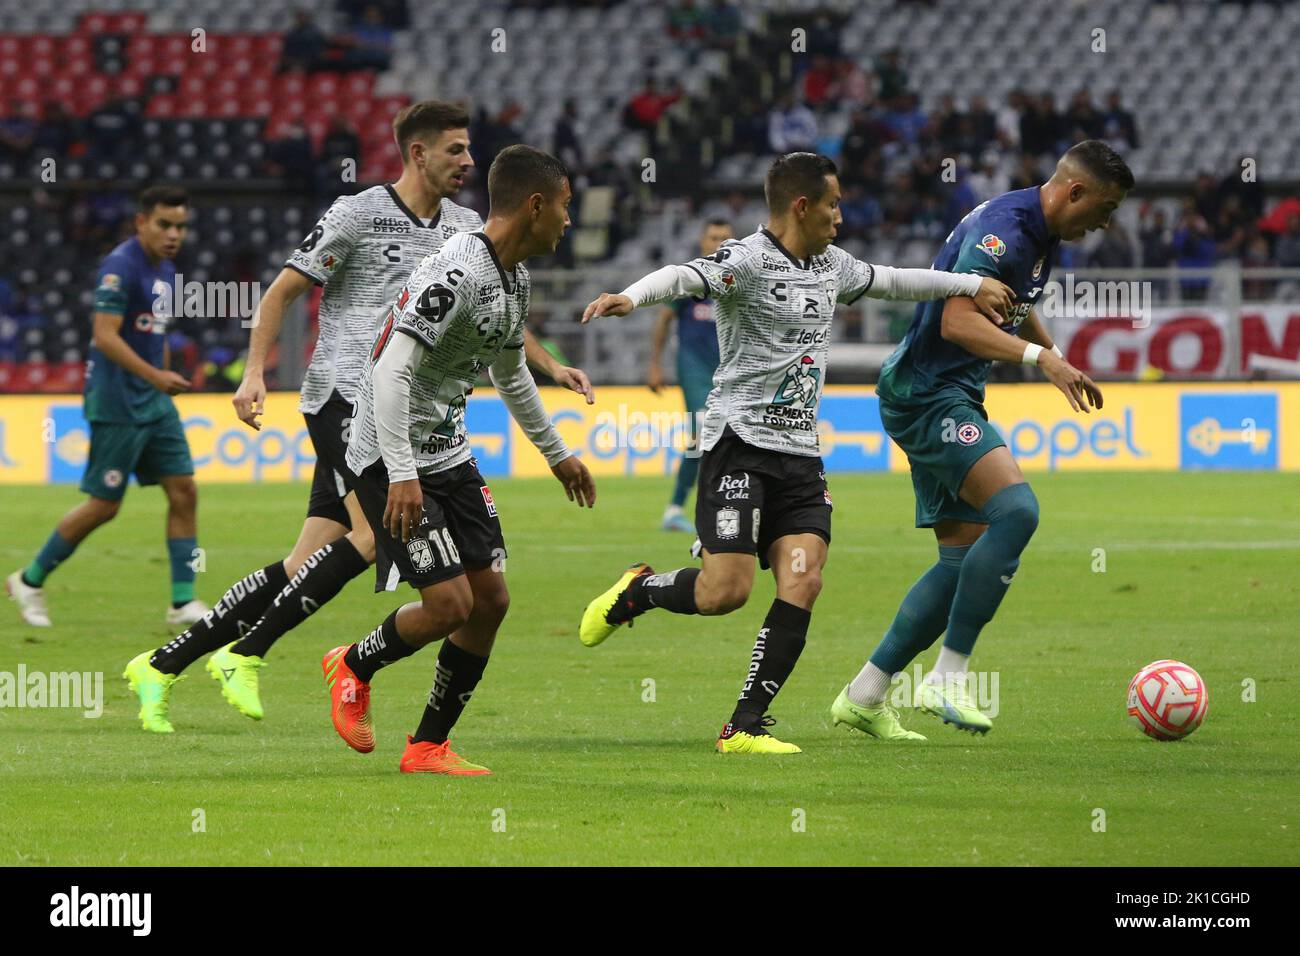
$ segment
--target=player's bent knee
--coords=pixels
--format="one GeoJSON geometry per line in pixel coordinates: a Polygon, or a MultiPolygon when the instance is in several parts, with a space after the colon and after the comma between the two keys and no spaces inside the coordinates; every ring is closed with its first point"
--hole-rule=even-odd
{"type": "Polygon", "coordinates": [[[1036,530],[1039,520],[1039,502],[1028,483],[1019,483],[1003,489],[991,498],[984,508],[989,517],[1014,532],[1017,537],[1027,542],[1036,530]]]}
{"type": "Polygon", "coordinates": [[[820,570],[810,570],[800,573],[792,580],[782,582],[778,588],[778,597],[799,607],[810,608],[822,591],[823,582],[820,570]]]}
{"type": "Polygon", "coordinates": [[[112,500],[91,498],[93,509],[93,517],[97,525],[101,525],[114,519],[120,510],[122,504],[122,500],[112,500]]]}
{"type": "Polygon", "coordinates": [[[459,629],[468,621],[474,606],[474,597],[468,586],[436,589],[436,594],[424,596],[421,607],[423,629],[430,639],[440,637],[459,629]]]}

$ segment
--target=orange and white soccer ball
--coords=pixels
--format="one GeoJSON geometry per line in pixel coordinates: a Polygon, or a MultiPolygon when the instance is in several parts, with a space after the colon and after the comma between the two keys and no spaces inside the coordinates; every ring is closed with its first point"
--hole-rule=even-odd
{"type": "Polygon", "coordinates": [[[1174,660],[1160,660],[1147,665],[1134,676],[1128,688],[1127,710],[1130,721],[1147,735],[1161,741],[1178,740],[1190,734],[1202,724],[1208,707],[1208,693],[1204,681],[1195,669],[1184,663],[1174,660]]]}

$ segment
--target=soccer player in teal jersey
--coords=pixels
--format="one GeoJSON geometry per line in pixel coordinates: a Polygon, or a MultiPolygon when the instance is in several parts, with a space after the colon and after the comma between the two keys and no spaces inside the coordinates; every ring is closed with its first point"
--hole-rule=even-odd
{"type": "MultiPolygon", "coordinates": [[[[661,357],[668,336],[669,325],[676,318],[678,344],[676,361],[679,385],[683,392],[689,420],[689,446],[679,465],[671,500],[664,513],[661,524],[662,530],[695,532],[694,521],[683,512],[686,500],[698,477],[699,463],[696,436],[698,416],[704,411],[720,358],[713,301],[707,298],[701,299],[686,298],[665,306],[660,310],[653,332],[648,383],[650,389],[657,394],[664,387],[661,357]]],[[[724,219],[707,221],[699,239],[700,257],[713,256],[722,243],[732,238],[732,227],[724,219]]]]}
{"type": "Polygon", "coordinates": [[[84,410],[91,434],[88,459],[80,490],[90,497],[65,515],[27,568],[9,575],[5,585],[27,624],[50,626],[43,587],[46,577],[72,554],[87,535],[116,516],[132,473],[142,485],[161,484],[168,500],[167,543],[172,575],[171,603],[165,618],[170,625],[188,625],[200,619],[208,607],[194,599],[197,494],[190,451],[172,395],[189,390],[190,382],[170,369],[166,340],[175,275],[173,262],[187,231],[188,197],[180,187],[153,186],[141,193],[135,219],[136,235],[115,247],[100,265],[93,309],[93,337],[85,383],[84,410]]]}
{"type": "Polygon", "coordinates": [[[1042,295],[1059,241],[1077,240],[1093,229],[1104,229],[1135,181],[1123,159],[1108,144],[1090,139],[1067,150],[1046,184],[1003,194],[975,208],[949,235],[933,268],[996,277],[1014,289],[1018,302],[1004,324],[991,323],[964,296],[920,305],[902,343],[884,364],[877,389],[883,427],[908,456],[916,501],[916,526],[935,530],[940,558],[910,589],[886,635],[865,666],[832,704],[832,719],[884,739],[925,739],[901,727],[887,697],[893,676],[947,632],[936,664],[913,694],[915,707],[965,731],[987,733],[992,723],[971,701],[966,687],[968,660],[981,629],[993,618],[1040,518],[1037,500],[1006,445],[990,425],[983,406],[984,388],[992,361],[1033,363],[1063,392],[1075,412],[1101,407],[1103,397],[1090,379],[1063,359],[1032,308],[1042,295]]]}

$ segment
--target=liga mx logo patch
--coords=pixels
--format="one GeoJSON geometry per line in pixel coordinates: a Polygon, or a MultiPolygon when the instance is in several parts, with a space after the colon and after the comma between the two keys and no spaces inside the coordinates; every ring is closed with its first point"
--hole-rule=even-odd
{"type": "Polygon", "coordinates": [[[989,255],[996,261],[1006,252],[1006,243],[994,234],[986,234],[977,247],[989,255]]]}
{"type": "Polygon", "coordinates": [[[419,572],[427,570],[433,566],[433,556],[428,541],[422,538],[415,538],[408,542],[407,546],[409,555],[414,569],[419,572]]]}
{"type": "Polygon", "coordinates": [[[485,485],[481,487],[481,493],[489,516],[494,517],[498,517],[498,513],[494,501],[492,494],[488,486],[485,485]]]}
{"type": "Polygon", "coordinates": [[[956,429],[956,438],[959,443],[968,446],[976,444],[982,438],[982,430],[977,424],[970,422],[964,422],[956,429]]]}

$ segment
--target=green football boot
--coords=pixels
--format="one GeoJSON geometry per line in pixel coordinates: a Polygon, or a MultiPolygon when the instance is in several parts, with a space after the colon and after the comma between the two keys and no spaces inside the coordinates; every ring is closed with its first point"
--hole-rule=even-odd
{"type": "Polygon", "coordinates": [[[847,684],[831,706],[833,725],[845,724],[870,736],[887,740],[926,740],[925,735],[902,728],[896,709],[886,701],[875,707],[866,707],[854,703],[847,697],[847,684]]]}
{"type": "Polygon", "coordinates": [[[970,699],[965,680],[948,680],[941,684],[935,684],[923,681],[917,689],[914,702],[915,708],[940,719],[946,724],[950,724],[961,730],[984,735],[993,727],[990,718],[983,714],[970,699]]]}
{"type": "Polygon", "coordinates": [[[266,666],[262,657],[232,653],[233,642],[212,653],[206,664],[207,671],[221,686],[221,692],[224,699],[242,714],[255,720],[262,720],[264,711],[259,697],[257,669],[266,666]]]}
{"type": "Polygon", "coordinates": [[[128,680],[131,690],[138,695],[141,703],[139,717],[145,730],[157,733],[171,733],[175,730],[168,718],[169,696],[172,687],[184,675],[172,675],[159,671],[151,665],[150,661],[153,651],[146,651],[133,658],[126,666],[122,676],[128,680]]]}

